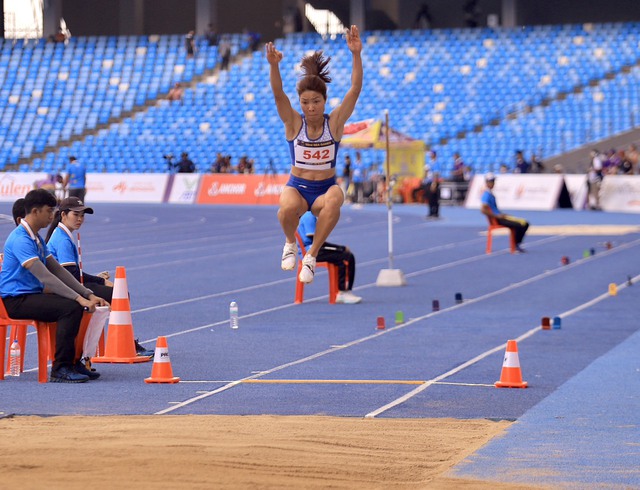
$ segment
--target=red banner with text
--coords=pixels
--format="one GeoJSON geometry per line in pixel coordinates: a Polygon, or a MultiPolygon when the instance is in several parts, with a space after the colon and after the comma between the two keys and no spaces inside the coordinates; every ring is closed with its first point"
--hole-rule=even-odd
{"type": "Polygon", "coordinates": [[[202,178],[197,200],[197,204],[241,204],[264,205],[278,205],[279,197],[289,177],[288,174],[273,175],[269,174],[260,175],[234,174],[204,174],[202,178]]]}

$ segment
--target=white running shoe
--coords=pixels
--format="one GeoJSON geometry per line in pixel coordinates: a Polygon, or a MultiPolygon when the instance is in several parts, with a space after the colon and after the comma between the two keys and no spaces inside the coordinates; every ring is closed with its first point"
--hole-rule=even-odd
{"type": "Polygon", "coordinates": [[[285,242],[283,249],[282,257],[281,262],[281,268],[284,270],[293,270],[296,264],[297,246],[295,242],[291,243],[285,242]]]}
{"type": "Polygon", "coordinates": [[[362,298],[353,294],[351,291],[339,291],[336,297],[336,303],[341,304],[357,304],[361,302],[362,298]]]}
{"type": "Polygon", "coordinates": [[[299,276],[299,280],[304,283],[310,283],[313,281],[315,272],[316,258],[307,253],[304,257],[302,261],[302,267],[299,276]]]}

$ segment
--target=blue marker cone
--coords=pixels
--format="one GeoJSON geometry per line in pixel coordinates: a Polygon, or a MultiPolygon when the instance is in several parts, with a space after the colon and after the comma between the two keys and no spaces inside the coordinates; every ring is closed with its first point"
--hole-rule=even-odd
{"type": "Polygon", "coordinates": [[[436,312],[440,310],[439,300],[433,300],[432,303],[432,311],[435,312],[436,312]]]}
{"type": "Polygon", "coordinates": [[[557,316],[555,318],[554,316],[552,323],[553,329],[561,329],[561,318],[557,316]]]}
{"type": "Polygon", "coordinates": [[[455,296],[455,300],[456,304],[461,304],[463,302],[462,293],[456,293],[455,296]]]}

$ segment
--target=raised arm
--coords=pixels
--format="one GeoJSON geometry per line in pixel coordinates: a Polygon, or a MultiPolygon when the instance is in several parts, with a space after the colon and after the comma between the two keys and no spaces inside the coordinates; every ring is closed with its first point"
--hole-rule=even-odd
{"type": "Polygon", "coordinates": [[[296,135],[291,135],[295,128],[295,124],[300,116],[293,108],[289,99],[283,89],[282,79],[279,68],[279,64],[283,57],[283,53],[277,50],[272,42],[268,42],[265,47],[266,51],[266,58],[270,66],[270,84],[274,97],[278,114],[284,124],[288,140],[289,136],[293,137],[296,135]]]}
{"type": "Polygon", "coordinates": [[[347,121],[352,114],[361,91],[363,82],[363,68],[361,54],[362,48],[362,44],[357,26],[353,25],[346,31],[346,37],[347,45],[352,54],[352,63],[351,86],[343,98],[342,103],[335,108],[331,114],[332,131],[336,139],[340,140],[343,134],[344,126],[347,121]]]}

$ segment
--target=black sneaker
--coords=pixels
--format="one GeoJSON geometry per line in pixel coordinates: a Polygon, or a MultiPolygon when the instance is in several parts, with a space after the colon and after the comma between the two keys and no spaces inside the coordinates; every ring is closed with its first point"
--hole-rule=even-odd
{"type": "Polygon", "coordinates": [[[75,364],[74,368],[77,373],[80,374],[87,376],[90,380],[94,380],[99,378],[101,374],[94,370],[87,369],[87,367],[81,362],[83,361],[79,361],[75,364]]]}
{"type": "Polygon", "coordinates": [[[139,343],[139,339],[135,339],[135,346],[136,352],[138,356],[149,357],[154,356],[156,352],[149,350],[148,350],[139,343]]]}
{"type": "Polygon", "coordinates": [[[92,367],[91,359],[90,357],[86,357],[82,359],[82,360],[86,368],[91,371],[95,372],[96,370],[96,369],[92,367]]]}
{"type": "Polygon", "coordinates": [[[516,251],[521,254],[526,253],[526,250],[519,245],[516,246],[516,251]]]}
{"type": "Polygon", "coordinates": [[[77,372],[71,368],[67,367],[62,367],[57,370],[51,370],[49,381],[51,382],[66,383],[82,383],[88,381],[89,377],[83,374],[77,372]]]}

